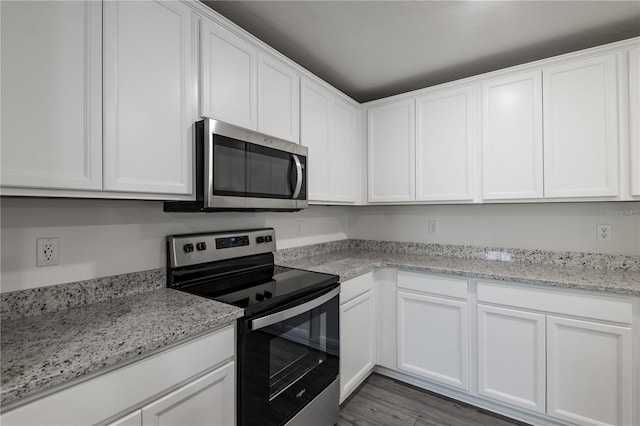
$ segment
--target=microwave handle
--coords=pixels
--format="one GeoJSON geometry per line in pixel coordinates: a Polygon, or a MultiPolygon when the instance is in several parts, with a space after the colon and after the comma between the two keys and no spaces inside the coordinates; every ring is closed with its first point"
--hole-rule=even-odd
{"type": "Polygon", "coordinates": [[[302,171],[302,165],[299,158],[296,154],[292,154],[293,159],[295,164],[296,172],[296,182],[295,187],[292,198],[296,200],[299,195],[302,187],[303,176],[302,171]]]}
{"type": "Polygon", "coordinates": [[[340,291],[340,287],[338,287],[323,295],[301,305],[295,306],[289,309],[252,320],[250,323],[250,329],[254,331],[294,317],[309,311],[325,303],[338,295],[340,291]]]}

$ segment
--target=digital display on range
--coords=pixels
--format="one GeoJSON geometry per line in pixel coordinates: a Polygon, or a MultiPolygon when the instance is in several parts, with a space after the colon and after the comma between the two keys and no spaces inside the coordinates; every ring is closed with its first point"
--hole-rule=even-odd
{"type": "Polygon", "coordinates": [[[249,237],[245,235],[246,236],[238,236],[222,238],[215,238],[216,245],[216,249],[221,249],[245,246],[249,245],[249,237]]]}

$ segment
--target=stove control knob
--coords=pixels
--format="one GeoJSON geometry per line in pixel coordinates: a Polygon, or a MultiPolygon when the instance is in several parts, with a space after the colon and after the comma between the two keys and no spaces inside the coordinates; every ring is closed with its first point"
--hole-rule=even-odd
{"type": "Polygon", "coordinates": [[[266,297],[268,299],[272,297],[273,296],[271,292],[267,291],[264,291],[264,297],[266,297]]]}
{"type": "Polygon", "coordinates": [[[259,244],[264,243],[265,241],[265,237],[260,236],[256,238],[256,243],[259,244]]]}
{"type": "Polygon", "coordinates": [[[260,302],[264,300],[264,295],[260,293],[256,293],[256,297],[255,295],[257,301],[260,302]]]}
{"type": "Polygon", "coordinates": [[[272,242],[272,240],[273,240],[271,235],[268,235],[264,237],[266,242],[272,242]]]}
{"type": "Polygon", "coordinates": [[[198,242],[196,245],[197,250],[199,251],[203,251],[207,249],[207,247],[206,242],[198,242]]]}
{"type": "Polygon", "coordinates": [[[183,249],[185,253],[190,253],[194,251],[194,245],[190,243],[186,244],[184,244],[183,249]]]}

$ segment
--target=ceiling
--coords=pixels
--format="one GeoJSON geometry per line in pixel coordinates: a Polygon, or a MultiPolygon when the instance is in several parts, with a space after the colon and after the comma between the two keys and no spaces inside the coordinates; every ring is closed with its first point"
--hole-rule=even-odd
{"type": "Polygon", "coordinates": [[[283,1],[252,1],[203,1],[210,7],[357,101],[364,102],[547,57],[633,37],[640,35],[640,1],[283,1]]]}

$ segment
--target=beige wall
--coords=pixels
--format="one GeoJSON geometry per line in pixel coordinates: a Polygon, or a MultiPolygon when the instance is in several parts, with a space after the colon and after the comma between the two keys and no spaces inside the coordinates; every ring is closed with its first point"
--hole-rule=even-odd
{"type": "Polygon", "coordinates": [[[145,201],[20,198],[2,198],[1,203],[1,280],[2,292],[50,285],[157,268],[165,266],[165,236],[171,234],[264,227],[272,227],[276,229],[278,249],[347,238],[347,208],[316,206],[298,213],[217,213],[211,214],[163,213],[161,202],[145,201]],[[36,268],[36,238],[59,237],[60,265],[36,268]],[[298,234],[298,220],[302,226],[298,234]]]}
{"type": "Polygon", "coordinates": [[[349,212],[349,238],[424,242],[429,243],[458,244],[565,251],[574,251],[615,254],[640,255],[640,202],[600,202],[596,203],[559,203],[467,205],[378,206],[354,207],[349,212]],[[612,242],[596,241],[596,224],[612,224],[612,242]],[[427,233],[427,220],[439,221],[439,233],[435,235],[427,233]]]}

